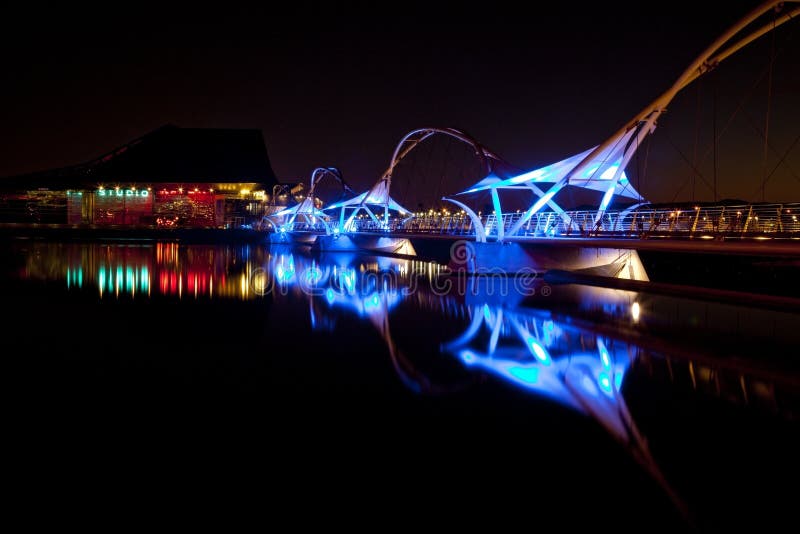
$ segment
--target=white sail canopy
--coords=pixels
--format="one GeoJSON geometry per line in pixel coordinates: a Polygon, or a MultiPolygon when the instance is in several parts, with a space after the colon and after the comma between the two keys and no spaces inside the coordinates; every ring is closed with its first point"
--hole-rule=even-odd
{"type": "Polygon", "coordinates": [[[273,216],[307,215],[312,216],[312,215],[317,216],[323,215],[321,211],[315,208],[313,199],[310,195],[301,202],[296,205],[274,213],[273,216]]]}
{"type": "MultiPolygon", "coordinates": [[[[474,193],[492,189],[501,189],[524,188],[529,184],[550,183],[556,183],[562,180],[597,147],[594,147],[565,159],[537,169],[505,179],[491,174],[460,194],[474,193]]],[[[621,164],[621,157],[612,158],[615,152],[619,152],[617,144],[603,151],[595,157],[576,175],[570,176],[567,185],[604,192],[609,188],[621,164]]],[[[638,200],[642,197],[634,188],[623,170],[614,190],[614,195],[625,197],[638,200]]]]}
{"type": "Polygon", "coordinates": [[[411,212],[402,206],[389,195],[389,190],[388,181],[382,179],[375,184],[371,189],[353,198],[332,204],[324,208],[326,210],[347,207],[362,207],[366,205],[373,205],[384,206],[404,214],[410,214],[411,212]]]}

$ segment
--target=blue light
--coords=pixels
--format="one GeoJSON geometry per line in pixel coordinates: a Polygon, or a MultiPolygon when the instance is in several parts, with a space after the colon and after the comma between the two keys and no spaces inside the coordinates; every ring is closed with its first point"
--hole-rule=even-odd
{"type": "Polygon", "coordinates": [[[288,256],[288,261],[286,256],[281,256],[278,264],[275,270],[275,275],[278,281],[282,283],[287,283],[295,276],[295,270],[293,256],[288,256]]]}
{"type": "Polygon", "coordinates": [[[486,321],[490,321],[491,316],[489,308],[487,304],[484,304],[483,311],[483,315],[486,321]]]}
{"type": "Polygon", "coordinates": [[[520,175],[510,179],[509,182],[516,184],[525,182],[530,181],[538,181],[542,179],[545,175],[545,169],[536,169],[536,170],[520,175]]]}
{"type": "Polygon", "coordinates": [[[589,375],[585,375],[582,380],[582,384],[584,391],[588,393],[593,396],[596,396],[598,392],[595,384],[589,375]]]}
{"type": "Polygon", "coordinates": [[[622,383],[623,379],[623,373],[619,372],[615,374],[614,380],[615,384],[615,388],[619,391],[621,388],[622,383]]]}
{"type": "Polygon", "coordinates": [[[133,267],[127,267],[126,269],[125,288],[126,292],[130,292],[132,287],[133,287],[134,281],[133,267]]]}
{"type": "Polygon", "coordinates": [[[365,312],[371,313],[380,310],[380,303],[381,303],[379,295],[377,293],[373,293],[373,294],[364,300],[363,305],[365,312]]]}
{"type": "Polygon", "coordinates": [[[601,389],[609,395],[612,391],[610,378],[606,372],[600,372],[598,382],[601,389]]]}
{"type": "Polygon", "coordinates": [[[326,292],[326,299],[330,306],[331,305],[332,305],[335,299],[335,294],[333,290],[334,289],[328,288],[326,292]]]}
{"type": "Polygon", "coordinates": [[[619,165],[612,165],[605,170],[600,177],[600,179],[605,180],[610,180],[613,178],[619,167],[619,165]]]}
{"type": "Polygon", "coordinates": [[[610,187],[606,192],[603,197],[600,207],[601,211],[606,209],[612,198],[615,190],[615,187],[610,187]]]}
{"type": "Polygon", "coordinates": [[[598,336],[597,342],[598,348],[601,358],[604,369],[609,370],[611,369],[611,365],[609,353],[602,340],[598,336]]]}
{"type": "Polygon", "coordinates": [[[349,294],[352,294],[355,290],[355,269],[350,269],[341,271],[339,276],[340,280],[340,284],[344,287],[349,294]]]}
{"type": "Polygon", "coordinates": [[[536,384],[538,380],[539,369],[535,367],[512,367],[507,370],[511,375],[524,382],[530,384],[536,384]]]}
{"type": "Polygon", "coordinates": [[[462,350],[459,354],[460,359],[465,363],[469,365],[475,363],[477,359],[475,355],[472,351],[466,350],[462,350]]]}
{"type": "Polygon", "coordinates": [[[550,365],[551,361],[550,357],[545,348],[535,339],[531,336],[526,337],[526,342],[535,356],[539,360],[545,365],[550,365]]]}
{"type": "Polygon", "coordinates": [[[316,266],[312,266],[305,271],[305,278],[306,282],[310,285],[314,285],[322,278],[322,273],[320,269],[316,266]]]}

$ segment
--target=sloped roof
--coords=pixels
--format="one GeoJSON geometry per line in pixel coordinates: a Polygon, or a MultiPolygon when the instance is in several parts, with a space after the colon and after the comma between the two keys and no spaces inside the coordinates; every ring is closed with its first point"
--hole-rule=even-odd
{"type": "Polygon", "coordinates": [[[90,187],[105,181],[121,181],[142,183],[155,182],[175,182],[260,183],[269,188],[277,182],[269,160],[261,131],[254,129],[224,129],[182,128],[172,125],[167,125],[151,132],[96,159],[82,164],[0,179],[0,187],[8,188],[29,187],[69,188],[90,187]]]}

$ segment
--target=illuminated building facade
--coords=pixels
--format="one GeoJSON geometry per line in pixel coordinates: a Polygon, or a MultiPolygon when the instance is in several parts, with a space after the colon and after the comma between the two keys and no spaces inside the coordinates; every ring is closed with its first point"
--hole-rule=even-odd
{"type": "Polygon", "coordinates": [[[200,129],[165,126],[87,163],[8,178],[0,180],[0,222],[149,227],[237,227],[262,218],[276,182],[260,130],[200,129]]]}

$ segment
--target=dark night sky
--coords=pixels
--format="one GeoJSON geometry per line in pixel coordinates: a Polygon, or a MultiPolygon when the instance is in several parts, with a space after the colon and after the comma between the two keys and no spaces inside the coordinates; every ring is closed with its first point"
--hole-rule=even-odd
{"type": "MultiPolygon", "coordinates": [[[[721,32],[759,2],[732,0],[710,13],[699,12],[695,4],[659,3],[657,15],[647,1],[633,4],[563,2],[560,7],[516,9],[511,2],[489,1],[479,10],[444,3],[310,4],[295,1],[292,8],[248,7],[227,3],[208,8],[134,3],[103,12],[93,8],[20,8],[5,14],[0,53],[4,64],[0,110],[0,176],[84,161],[169,122],[184,127],[258,128],[263,131],[274,169],[281,181],[304,180],[316,165],[337,165],[357,189],[373,183],[385,168],[395,144],[409,129],[431,125],[463,128],[511,162],[525,169],[548,163],[596,145],[669,86],[694,57],[721,32]]],[[[697,91],[694,86],[680,95],[656,132],[643,191],[652,200],[689,199],[690,187],[680,187],[690,172],[672,143],[690,156],[694,143],[697,91]]],[[[755,200],[762,164],[763,141],[753,126],[763,127],[767,85],[762,81],[720,145],[720,196],[755,200]]],[[[781,52],[775,64],[770,141],[781,156],[800,132],[800,23],[796,20],[779,29],[775,42],[781,52]]],[[[726,122],[740,98],[767,64],[772,41],[768,35],[716,71],[718,124],[726,122]]],[[[800,149],[797,145],[767,186],[767,199],[800,200],[800,149]]],[[[711,129],[712,83],[701,82],[701,146],[706,147],[711,129]]],[[[710,198],[711,192],[698,184],[697,198],[710,198]]],[[[700,169],[710,179],[711,165],[708,159],[700,169]]],[[[771,153],[770,169],[779,159],[771,153]]]]}

